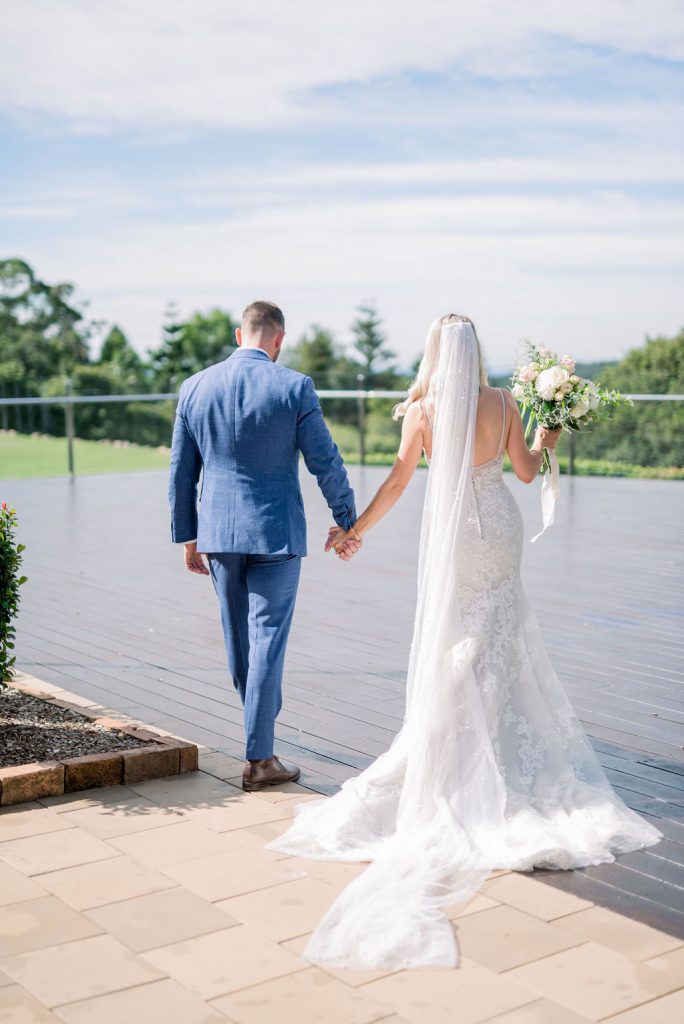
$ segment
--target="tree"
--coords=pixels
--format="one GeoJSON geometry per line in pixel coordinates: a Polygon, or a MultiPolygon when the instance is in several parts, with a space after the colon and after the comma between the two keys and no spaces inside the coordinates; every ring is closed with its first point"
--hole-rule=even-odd
{"type": "Polygon", "coordinates": [[[164,391],[173,390],[186,378],[212,364],[226,358],[236,347],[234,336],[236,324],[230,314],[218,308],[213,309],[207,314],[196,313],[187,321],[180,321],[175,304],[170,304],[166,309],[161,348],[150,353],[151,364],[156,378],[156,386],[164,391]]]}
{"type": "Polygon", "coordinates": [[[142,359],[132,347],[123,331],[117,325],[113,325],[106,336],[101,349],[98,365],[109,367],[113,379],[124,393],[133,388],[137,389],[143,386],[145,379],[145,365],[142,359]]]}
{"type": "Polygon", "coordinates": [[[341,358],[332,336],[331,332],[318,325],[314,324],[299,339],[291,351],[286,353],[287,362],[289,366],[311,377],[318,389],[328,389],[335,386],[333,381],[336,362],[341,358]]]}
{"type": "MultiPolygon", "coordinates": [[[[631,407],[624,406],[617,409],[610,420],[581,431],[577,443],[577,456],[625,462],[643,466],[684,466],[684,403],[677,401],[637,402],[631,407]]],[[[600,377],[602,386],[617,388],[625,393],[642,394],[684,394],[684,328],[674,338],[648,338],[642,347],[630,351],[620,363],[607,367],[600,377]]]]}
{"type": "Polygon", "coordinates": [[[361,371],[364,375],[366,387],[380,386],[393,376],[393,369],[387,365],[395,356],[394,352],[385,345],[386,338],[381,329],[382,322],[374,308],[369,305],[361,305],[357,311],[358,315],[352,326],[352,332],[354,336],[354,349],[360,355],[361,371]]]}
{"type": "Polygon", "coordinates": [[[0,375],[6,381],[21,382],[23,389],[28,390],[40,381],[57,373],[70,374],[75,366],[89,362],[89,334],[93,325],[86,322],[83,313],[72,304],[73,285],[64,283],[50,285],[39,279],[26,261],[16,258],[0,260],[0,375]]]}

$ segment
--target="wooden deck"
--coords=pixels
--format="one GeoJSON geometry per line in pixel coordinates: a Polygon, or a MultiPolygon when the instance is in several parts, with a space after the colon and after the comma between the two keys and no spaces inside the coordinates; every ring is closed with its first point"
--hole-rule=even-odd
{"type": "MultiPolygon", "coordinates": [[[[627,803],[656,823],[666,837],[658,847],[619,858],[619,863],[576,872],[538,873],[551,883],[684,937],[684,634],[682,591],[684,485],[675,482],[577,478],[564,480],[556,527],[534,546],[526,545],[524,575],[553,659],[610,778],[627,803]]],[[[233,755],[242,756],[241,712],[226,672],[215,598],[209,581],[183,572],[180,551],[169,543],[164,473],[0,482],[0,497],[17,505],[28,574],[18,632],[19,666],[39,677],[233,755]]],[[[303,479],[310,524],[310,557],[306,560],[287,664],[285,704],[278,725],[278,752],[302,766],[304,785],[327,794],[384,750],[402,722],[405,673],[412,626],[419,519],[425,476],[419,472],[401,503],[368,540],[361,555],[348,565],[321,553],[329,515],[310,478],[303,479]]],[[[539,484],[528,488],[509,478],[531,534],[539,523],[539,484]]],[[[362,507],[383,476],[383,469],[351,469],[359,503],[362,507]]]]}

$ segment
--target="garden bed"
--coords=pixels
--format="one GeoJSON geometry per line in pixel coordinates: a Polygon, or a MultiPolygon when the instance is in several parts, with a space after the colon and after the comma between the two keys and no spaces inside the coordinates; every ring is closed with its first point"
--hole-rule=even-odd
{"type": "Polygon", "coordinates": [[[0,805],[4,806],[96,787],[125,784],[196,770],[198,753],[195,745],[134,721],[122,721],[108,716],[106,709],[84,701],[77,696],[27,676],[6,685],[0,692],[0,805]]]}

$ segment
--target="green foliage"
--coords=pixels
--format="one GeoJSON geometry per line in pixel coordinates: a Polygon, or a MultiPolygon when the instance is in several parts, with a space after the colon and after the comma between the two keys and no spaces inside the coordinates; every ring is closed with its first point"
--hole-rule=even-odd
{"type": "Polygon", "coordinates": [[[13,677],[16,658],[13,652],[15,647],[15,630],[13,622],[18,610],[20,598],[20,588],[27,580],[27,576],[19,576],[24,545],[16,543],[14,536],[17,524],[16,511],[8,506],[6,502],[2,502],[0,509],[0,683],[13,677]]]}
{"type": "MultiPolygon", "coordinates": [[[[597,459],[648,467],[684,467],[684,401],[655,401],[651,402],[636,402],[631,406],[617,408],[608,423],[592,426],[582,432],[577,441],[577,454],[583,458],[597,459]]],[[[673,338],[649,338],[641,348],[633,350],[618,364],[606,367],[601,379],[601,385],[634,394],[684,394],[684,329],[673,338]]]]}
{"type": "Polygon", "coordinates": [[[56,373],[70,374],[75,366],[88,361],[88,341],[92,325],[86,323],[82,312],[75,308],[70,302],[74,289],[72,285],[63,283],[50,285],[38,279],[31,267],[23,260],[13,258],[0,261],[0,376],[5,381],[20,381],[26,386],[35,385],[40,380],[56,373]]]}
{"type": "Polygon", "coordinates": [[[293,348],[286,352],[285,359],[288,365],[294,369],[311,377],[317,389],[333,389],[337,387],[336,366],[342,354],[335,343],[331,332],[314,323],[299,339],[293,348]]]}
{"type": "Polygon", "coordinates": [[[124,393],[136,391],[147,391],[148,376],[144,362],[132,346],[124,333],[117,325],[113,325],[104,339],[98,362],[100,366],[107,365],[110,369],[111,377],[116,383],[119,393],[124,393]]]}
{"type": "Polygon", "coordinates": [[[207,314],[195,313],[189,321],[179,322],[176,307],[172,304],[167,308],[161,347],[149,353],[156,389],[166,392],[175,390],[184,379],[215,363],[227,358],[236,347],[235,329],[238,325],[228,313],[216,307],[207,314]]]}
{"type": "Polygon", "coordinates": [[[388,382],[394,378],[394,370],[388,364],[396,354],[385,344],[386,338],[381,328],[382,322],[373,306],[361,305],[357,311],[358,315],[352,326],[354,340],[353,345],[360,358],[361,370],[365,377],[365,388],[380,388],[389,386],[388,382]]]}
{"type": "MultiPolygon", "coordinates": [[[[228,356],[234,350],[236,322],[227,311],[216,308],[182,321],[173,305],[168,307],[160,346],[145,357],[137,353],[118,324],[111,326],[95,359],[89,357],[89,342],[95,326],[73,302],[73,285],[44,283],[26,262],[17,258],[0,260],[0,396],[29,395],[62,396],[69,376],[74,394],[104,395],[175,391],[183,379],[228,356]]],[[[352,390],[359,387],[359,373],[364,375],[365,388],[405,390],[410,380],[397,372],[376,308],[362,304],[352,325],[353,348],[346,352],[327,328],[314,323],[282,357],[287,364],[312,377],[319,390],[352,390]]],[[[607,424],[592,423],[577,435],[576,455],[593,466],[650,467],[654,472],[684,465],[684,402],[638,402],[632,408],[618,407],[607,424]]],[[[684,393],[684,330],[674,338],[653,338],[619,362],[578,363],[575,371],[608,389],[631,393],[684,393]]],[[[88,439],[117,439],[157,446],[169,444],[173,419],[173,403],[131,403],[78,404],[74,409],[77,436],[88,439]]],[[[366,447],[370,462],[394,457],[401,427],[390,420],[392,401],[374,399],[367,402],[366,447]]],[[[64,409],[59,406],[3,410],[0,425],[28,433],[36,431],[64,435],[64,409]]],[[[357,402],[341,399],[323,399],[325,417],[344,431],[348,454],[358,451],[357,402]]],[[[490,378],[494,386],[508,386],[509,377],[500,375],[490,378]]]]}

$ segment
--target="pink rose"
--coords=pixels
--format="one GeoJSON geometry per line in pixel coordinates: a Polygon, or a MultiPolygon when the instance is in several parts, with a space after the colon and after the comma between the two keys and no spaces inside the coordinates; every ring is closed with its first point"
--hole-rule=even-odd
{"type": "Polygon", "coordinates": [[[575,369],[576,363],[574,359],[568,355],[564,355],[560,361],[560,364],[567,370],[569,374],[573,374],[575,369]]]}
{"type": "Polygon", "coordinates": [[[522,368],[519,374],[520,380],[524,382],[530,382],[535,380],[538,374],[538,370],[533,362],[522,368]]]}

